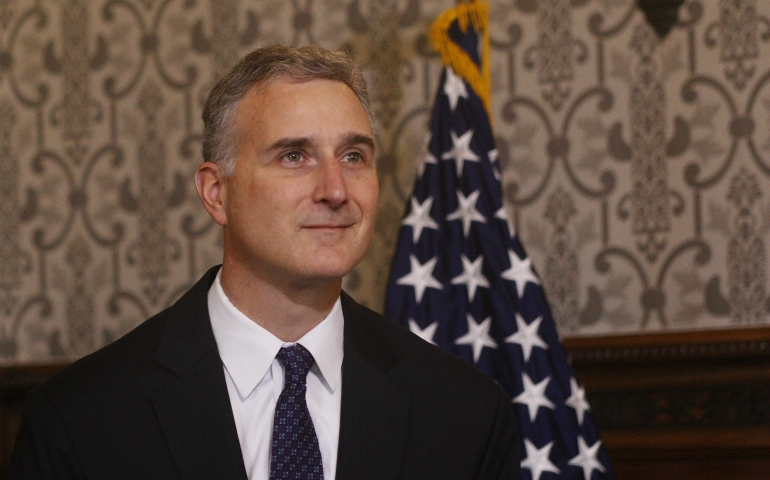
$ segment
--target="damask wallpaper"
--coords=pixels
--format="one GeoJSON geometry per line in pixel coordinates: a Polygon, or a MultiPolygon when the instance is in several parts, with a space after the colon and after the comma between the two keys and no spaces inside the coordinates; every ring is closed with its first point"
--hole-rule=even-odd
{"type": "MultiPolygon", "coordinates": [[[[0,0],[0,361],[5,364],[73,359],[109,342],[172,302],[221,256],[221,234],[199,204],[191,178],[200,160],[201,106],[210,87],[242,54],[262,44],[313,44],[348,49],[365,68],[379,119],[379,173],[382,192],[376,236],[367,258],[346,280],[346,288],[359,300],[380,311],[396,235],[423,148],[429,109],[440,70],[440,61],[426,39],[429,25],[453,0],[0,0]]],[[[490,0],[494,120],[510,218],[542,278],[562,336],[595,335],[682,329],[731,328],[770,323],[769,238],[770,208],[770,3],[756,0],[688,0],[680,10],[677,23],[665,41],[658,38],[632,0],[490,0]]]]}

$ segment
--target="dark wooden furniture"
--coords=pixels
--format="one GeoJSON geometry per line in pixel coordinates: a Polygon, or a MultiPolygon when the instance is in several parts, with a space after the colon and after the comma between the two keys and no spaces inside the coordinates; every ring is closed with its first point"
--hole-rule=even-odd
{"type": "Polygon", "coordinates": [[[14,442],[19,426],[23,399],[27,392],[61,369],[65,365],[31,365],[0,368],[0,480],[8,477],[9,464],[14,442]]]}
{"type": "MultiPolygon", "coordinates": [[[[760,328],[663,334],[574,339],[563,341],[581,383],[585,386],[595,420],[600,429],[619,480],[677,479],[720,480],[727,478],[767,479],[770,471],[770,328],[760,328]]],[[[7,478],[9,460],[20,417],[23,398],[30,389],[61,369],[64,365],[0,367],[0,478],[7,478]]]]}
{"type": "Polygon", "coordinates": [[[770,470],[770,327],[740,330],[714,331],[566,340],[565,344],[581,382],[585,387],[594,417],[620,480],[651,479],[768,479],[770,470]]]}

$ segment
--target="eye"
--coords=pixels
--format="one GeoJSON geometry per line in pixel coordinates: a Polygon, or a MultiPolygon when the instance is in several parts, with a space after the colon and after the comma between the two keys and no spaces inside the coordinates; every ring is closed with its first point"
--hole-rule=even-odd
{"type": "Polygon", "coordinates": [[[348,152],[350,153],[346,153],[344,158],[345,162],[350,163],[360,163],[364,161],[363,155],[359,152],[348,152]]]}
{"type": "Polygon", "coordinates": [[[297,151],[291,151],[282,155],[282,159],[290,163],[298,163],[302,160],[302,156],[301,152],[297,151]]]}

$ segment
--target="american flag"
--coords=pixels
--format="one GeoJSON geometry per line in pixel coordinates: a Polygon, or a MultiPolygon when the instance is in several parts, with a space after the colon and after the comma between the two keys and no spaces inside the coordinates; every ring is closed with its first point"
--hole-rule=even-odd
{"type": "Polygon", "coordinates": [[[431,36],[446,65],[441,76],[420,166],[400,232],[388,286],[385,313],[424,339],[449,350],[479,368],[508,391],[519,422],[522,479],[614,479],[608,457],[591,418],[590,407],[561,346],[540,281],[506,215],[492,130],[485,103],[467,78],[469,59],[477,70],[475,81],[485,76],[478,48],[485,28],[485,4],[470,3],[448,10],[435,22],[431,36]],[[466,56],[464,63],[456,61],[458,52],[466,56]],[[443,35],[443,46],[435,40],[443,35]]]}

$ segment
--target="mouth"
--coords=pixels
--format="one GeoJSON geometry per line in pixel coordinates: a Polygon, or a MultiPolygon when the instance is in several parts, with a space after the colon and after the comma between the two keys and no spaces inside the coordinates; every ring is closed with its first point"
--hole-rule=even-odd
{"type": "Polygon", "coordinates": [[[303,226],[303,228],[313,230],[340,230],[348,228],[353,226],[355,224],[321,224],[319,225],[311,225],[303,226]]]}

